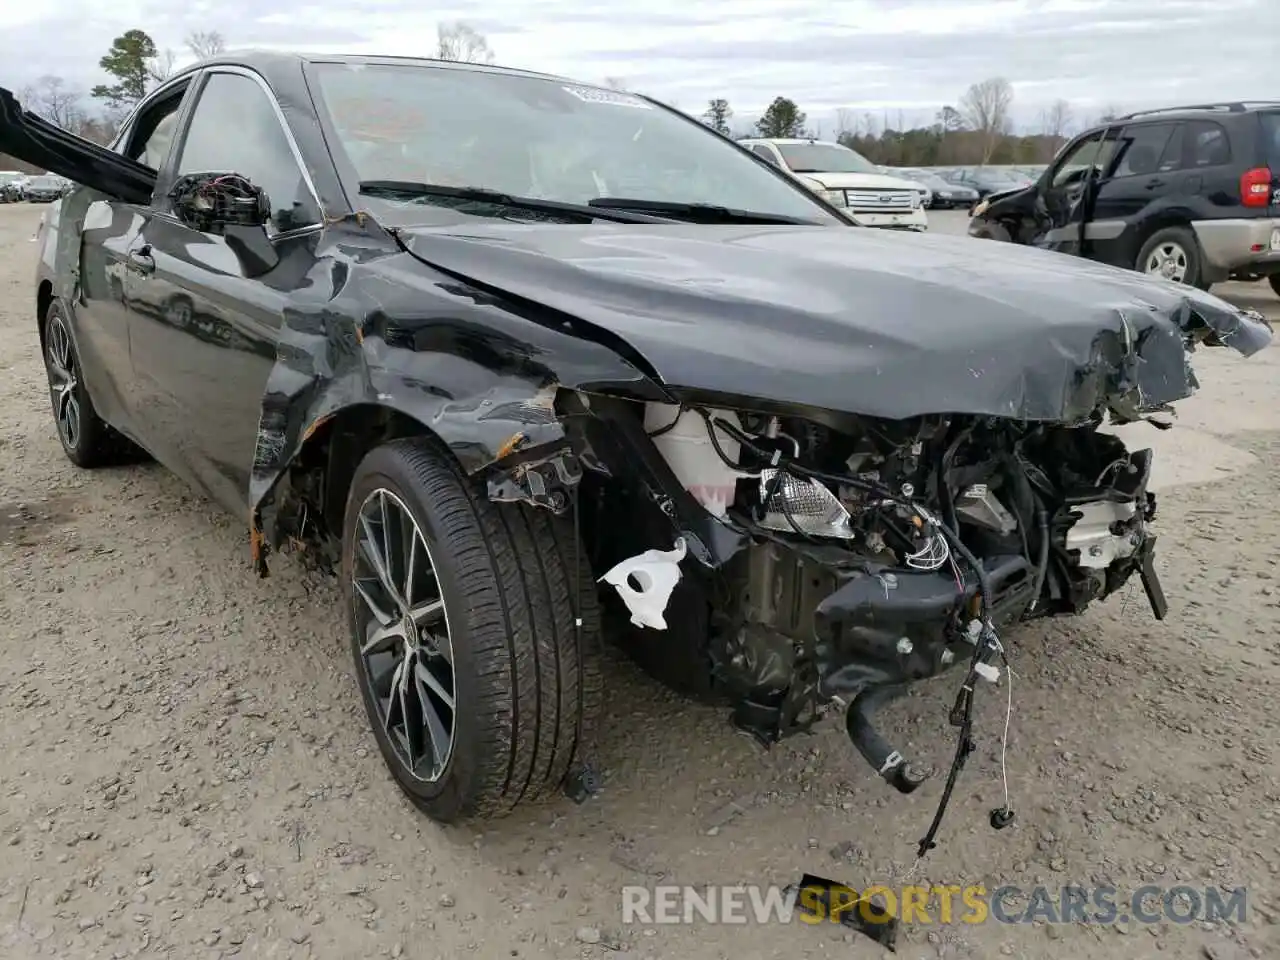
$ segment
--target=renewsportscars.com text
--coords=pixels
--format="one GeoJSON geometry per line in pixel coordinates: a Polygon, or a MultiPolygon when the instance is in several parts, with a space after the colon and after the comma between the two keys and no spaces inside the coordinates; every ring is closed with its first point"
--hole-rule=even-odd
{"type": "Polygon", "coordinates": [[[1003,886],[989,889],[981,885],[887,886],[811,888],[756,885],[711,885],[703,887],[661,885],[622,887],[622,923],[663,924],[744,924],[841,922],[842,917],[855,910],[866,923],[883,923],[894,917],[907,924],[1057,923],[1138,924],[1245,921],[1248,890],[1149,885],[1125,893],[1113,886],[1066,885],[1060,888],[1003,886]]]}

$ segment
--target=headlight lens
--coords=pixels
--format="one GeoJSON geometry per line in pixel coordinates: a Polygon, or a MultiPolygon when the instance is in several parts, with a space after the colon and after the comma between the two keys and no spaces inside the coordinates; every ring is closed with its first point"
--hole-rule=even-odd
{"type": "Polygon", "coordinates": [[[973,209],[971,215],[975,217],[982,215],[990,206],[990,202],[987,200],[981,200],[973,209]]]}
{"type": "Polygon", "coordinates": [[[778,532],[790,533],[797,532],[808,535],[850,539],[855,535],[850,526],[850,515],[834,494],[816,480],[799,478],[788,474],[777,481],[777,469],[765,468],[760,473],[759,494],[761,502],[765,504],[764,516],[759,522],[761,527],[778,532]]]}
{"type": "Polygon", "coordinates": [[[821,191],[821,195],[831,204],[842,207],[848,207],[847,198],[844,190],[824,190],[821,191]]]}

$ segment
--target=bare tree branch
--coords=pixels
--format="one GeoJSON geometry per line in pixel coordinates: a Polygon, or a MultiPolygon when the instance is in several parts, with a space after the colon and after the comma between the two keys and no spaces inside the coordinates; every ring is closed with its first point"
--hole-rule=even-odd
{"type": "Polygon", "coordinates": [[[836,112],[836,140],[841,142],[844,138],[856,136],[858,129],[858,121],[853,111],[848,108],[838,108],[836,112]]]}
{"type": "Polygon", "coordinates": [[[970,86],[960,101],[961,111],[970,127],[981,135],[983,152],[982,163],[986,164],[990,159],[1003,135],[1007,132],[1009,125],[1009,113],[1013,98],[1012,86],[1004,78],[994,77],[970,86]]]}
{"type": "Polygon", "coordinates": [[[186,38],[184,42],[186,47],[197,60],[204,60],[220,55],[226,51],[226,43],[224,37],[217,31],[192,31],[186,38]]]}
{"type": "Polygon", "coordinates": [[[1071,106],[1066,100],[1058,99],[1045,112],[1043,118],[1043,132],[1048,136],[1056,140],[1064,139],[1073,121],[1073,112],[1071,106]]]}
{"type": "Polygon", "coordinates": [[[43,75],[35,83],[22,88],[17,97],[25,108],[65,129],[72,130],[82,122],[84,114],[79,105],[83,93],[67,87],[63,78],[53,75],[43,75]]]}
{"type": "Polygon", "coordinates": [[[149,60],[147,64],[147,73],[152,83],[158,84],[169,78],[174,71],[176,56],[172,49],[165,49],[149,60]]]}
{"type": "Polygon", "coordinates": [[[438,42],[437,57],[442,60],[483,63],[493,63],[494,55],[485,37],[464,21],[438,24],[438,42]]]}

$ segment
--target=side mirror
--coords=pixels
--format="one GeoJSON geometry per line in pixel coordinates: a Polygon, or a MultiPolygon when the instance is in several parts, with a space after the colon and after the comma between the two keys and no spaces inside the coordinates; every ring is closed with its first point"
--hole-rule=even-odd
{"type": "Polygon", "coordinates": [[[271,204],[266,192],[238,174],[227,172],[207,172],[184,175],[177,180],[168,195],[175,215],[184,223],[201,232],[224,236],[228,247],[237,257],[247,276],[254,277],[270,271],[279,261],[279,256],[267,233],[266,226],[271,217],[271,204]]]}

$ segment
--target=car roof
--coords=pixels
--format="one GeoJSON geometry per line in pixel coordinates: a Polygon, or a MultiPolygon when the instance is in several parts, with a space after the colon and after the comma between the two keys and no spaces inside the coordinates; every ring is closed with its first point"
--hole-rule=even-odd
{"type": "Polygon", "coordinates": [[[1197,119],[1221,119],[1252,115],[1264,111],[1274,111],[1280,108],[1280,101],[1240,101],[1165,107],[1138,111],[1093,125],[1090,130],[1097,130],[1121,124],[1178,121],[1197,119]]]}
{"type": "Polygon", "coordinates": [[[216,66],[235,66],[248,68],[262,75],[274,87],[277,81],[288,83],[296,80],[298,69],[305,63],[336,63],[357,66],[384,65],[420,65],[460,71],[492,73],[569,82],[579,86],[596,86],[557,75],[495,65],[417,57],[356,54],[316,54],[299,51],[279,51],[251,48],[229,52],[194,63],[173,75],[164,85],[203,69],[216,66]]]}
{"type": "Polygon", "coordinates": [[[760,142],[778,144],[825,144],[829,145],[844,146],[833,141],[827,141],[815,138],[745,138],[745,142],[760,142]]]}

